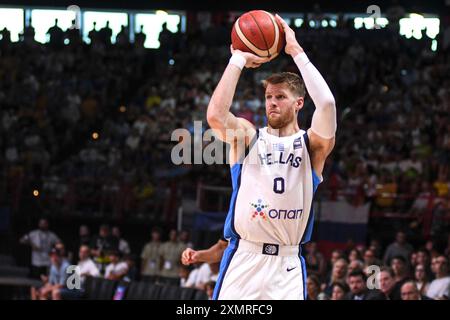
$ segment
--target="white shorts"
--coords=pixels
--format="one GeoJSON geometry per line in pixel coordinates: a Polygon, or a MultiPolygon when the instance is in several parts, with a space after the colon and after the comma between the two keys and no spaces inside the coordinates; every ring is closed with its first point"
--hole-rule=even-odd
{"type": "Polygon", "coordinates": [[[279,246],[268,244],[261,244],[239,239],[231,239],[229,245],[225,251],[221,263],[219,277],[214,292],[213,298],[217,300],[302,300],[306,299],[306,269],[303,257],[301,257],[300,246],[279,246]]]}

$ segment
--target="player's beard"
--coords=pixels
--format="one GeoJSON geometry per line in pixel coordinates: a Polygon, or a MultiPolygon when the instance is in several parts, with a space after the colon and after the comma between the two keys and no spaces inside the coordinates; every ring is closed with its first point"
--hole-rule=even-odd
{"type": "Polygon", "coordinates": [[[268,123],[271,128],[276,129],[280,129],[286,126],[294,120],[294,114],[291,112],[286,112],[285,114],[281,113],[278,115],[274,117],[268,116],[268,123]]]}

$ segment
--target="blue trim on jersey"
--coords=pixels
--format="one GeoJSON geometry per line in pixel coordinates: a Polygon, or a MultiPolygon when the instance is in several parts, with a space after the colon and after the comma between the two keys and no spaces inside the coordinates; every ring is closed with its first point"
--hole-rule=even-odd
{"type": "Polygon", "coordinates": [[[306,300],[307,300],[307,271],[305,261],[301,254],[301,246],[300,244],[299,256],[301,264],[301,270],[302,278],[303,286],[302,284],[303,290],[303,299],[306,300]]]}
{"type": "Polygon", "coordinates": [[[305,232],[302,237],[300,244],[304,244],[310,241],[313,229],[314,221],[314,212],[313,208],[314,200],[314,195],[320,183],[320,180],[314,170],[312,170],[313,190],[313,195],[311,203],[310,213],[309,213],[307,225],[305,229],[305,232]]]}
{"type": "Polygon", "coordinates": [[[306,148],[308,151],[309,154],[309,147],[310,149],[309,142],[309,138],[307,134],[307,133],[306,131],[303,135],[306,147],[306,148]]]}
{"type": "Polygon", "coordinates": [[[259,136],[259,129],[257,129],[255,134],[250,143],[246,148],[245,153],[243,158],[232,166],[230,170],[231,171],[232,185],[233,190],[231,199],[230,203],[230,207],[226,219],[224,229],[224,238],[228,239],[233,238],[241,238],[235,229],[234,221],[235,217],[235,207],[240,186],[241,178],[241,174],[244,160],[248,155],[250,151],[256,143],[259,136]]]}
{"type": "Polygon", "coordinates": [[[232,196],[230,203],[230,207],[226,219],[224,229],[224,236],[226,239],[235,238],[241,238],[236,231],[234,225],[235,211],[235,207],[240,185],[241,172],[242,168],[242,164],[237,163],[231,167],[231,174],[233,191],[232,196]]]}
{"type": "Polygon", "coordinates": [[[219,275],[214,291],[212,300],[218,300],[218,299],[226,273],[234,255],[236,252],[239,245],[239,239],[231,239],[228,246],[224,252],[223,257],[221,261],[219,275]]]}

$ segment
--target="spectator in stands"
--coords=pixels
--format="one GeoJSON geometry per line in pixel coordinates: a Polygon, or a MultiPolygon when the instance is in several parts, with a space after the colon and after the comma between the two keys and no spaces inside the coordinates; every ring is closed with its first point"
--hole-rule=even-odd
{"type": "Polygon", "coordinates": [[[209,281],[205,286],[206,293],[208,297],[208,300],[213,300],[213,297],[214,289],[216,285],[216,281],[209,281]]]}
{"type": "Polygon", "coordinates": [[[5,27],[4,28],[0,33],[1,36],[0,45],[5,45],[10,43],[11,41],[11,35],[9,30],[5,27]]]}
{"type": "Polygon", "coordinates": [[[113,237],[110,233],[110,229],[108,225],[104,224],[99,227],[99,235],[95,236],[92,241],[91,246],[91,253],[94,258],[94,260],[99,268],[101,273],[103,272],[106,265],[110,262],[107,254],[106,253],[110,251],[114,251],[118,250],[118,243],[117,238],[113,237]]]}
{"type": "Polygon", "coordinates": [[[400,294],[400,289],[397,285],[396,287],[395,276],[394,271],[390,268],[386,267],[382,267],[378,275],[379,278],[380,290],[384,295],[387,301],[388,300],[399,300],[401,299],[400,294]]]}
{"type": "Polygon", "coordinates": [[[118,226],[114,226],[112,229],[112,236],[115,237],[118,244],[118,249],[120,253],[124,256],[128,255],[131,251],[129,245],[127,241],[121,237],[121,232],[119,227],[118,226]]]}
{"type": "Polygon", "coordinates": [[[142,24],[140,27],[140,31],[135,33],[135,44],[137,48],[143,48],[146,41],[146,35],[144,31],[144,27],[142,24]]]}
{"type": "Polygon", "coordinates": [[[43,286],[39,289],[31,288],[31,296],[32,300],[46,300],[50,299],[54,290],[58,290],[62,288],[66,287],[66,282],[68,275],[66,271],[69,266],[68,262],[63,260],[61,253],[56,249],[52,249],[50,253],[50,257],[51,263],[50,271],[48,277],[43,275],[41,278],[43,282],[43,286]]]}
{"type": "Polygon", "coordinates": [[[305,246],[306,252],[305,256],[304,256],[308,274],[315,275],[320,279],[324,278],[326,274],[325,275],[326,269],[326,262],[323,256],[317,249],[317,244],[314,242],[310,242],[305,246]]]}
{"type": "Polygon", "coordinates": [[[96,23],[94,20],[93,25],[93,27],[91,31],[89,31],[88,36],[92,45],[96,44],[99,39],[99,32],[100,31],[96,30],[96,23]]]}
{"type": "Polygon", "coordinates": [[[347,275],[355,271],[364,271],[364,263],[360,260],[353,260],[348,264],[347,275]]]}
{"type": "Polygon", "coordinates": [[[426,267],[422,264],[417,264],[416,267],[414,274],[414,279],[416,283],[416,285],[421,295],[425,295],[428,291],[428,289],[430,286],[430,282],[426,272],[425,273],[426,267]]]}
{"type": "Polygon", "coordinates": [[[332,285],[332,293],[330,301],[331,300],[345,300],[347,293],[348,295],[349,289],[346,283],[337,282],[332,285]]]}
{"type": "Polygon", "coordinates": [[[129,270],[128,264],[124,261],[120,261],[120,253],[116,250],[114,250],[109,252],[109,258],[110,264],[107,265],[105,272],[105,279],[114,280],[120,280],[126,276],[129,270]]]}
{"type": "Polygon", "coordinates": [[[70,264],[71,262],[73,257],[73,253],[72,252],[68,252],[67,253],[65,244],[61,241],[59,241],[54,245],[54,249],[57,249],[58,251],[61,255],[62,259],[66,261],[70,264]]]}
{"type": "Polygon", "coordinates": [[[89,228],[87,225],[81,225],[79,229],[79,236],[78,247],[79,245],[78,251],[81,246],[87,246],[91,245],[92,241],[89,228]]]}
{"type": "Polygon", "coordinates": [[[151,241],[146,244],[143,249],[141,255],[141,275],[142,279],[146,280],[154,281],[160,274],[161,257],[160,252],[161,243],[160,239],[162,234],[158,228],[153,228],[151,235],[151,241]]]}
{"type": "Polygon", "coordinates": [[[120,46],[126,46],[130,43],[129,38],[129,29],[127,26],[123,25],[122,26],[120,31],[117,35],[116,40],[116,44],[120,46]]]}
{"type": "Polygon", "coordinates": [[[413,281],[406,281],[401,287],[401,299],[404,300],[430,300],[429,298],[420,293],[415,282],[413,281]]]}
{"type": "Polygon", "coordinates": [[[105,27],[99,30],[98,35],[99,40],[102,44],[106,46],[110,46],[111,44],[112,33],[112,29],[110,27],[110,23],[111,22],[107,21],[105,27]]]}
{"type": "Polygon", "coordinates": [[[431,298],[437,300],[448,300],[450,296],[450,277],[448,274],[448,258],[443,255],[440,255],[432,259],[432,270],[435,275],[435,279],[431,282],[426,295],[431,298]]]}
{"type": "Polygon", "coordinates": [[[189,277],[185,283],[185,286],[188,287],[195,288],[200,290],[204,290],[207,283],[211,281],[217,281],[219,270],[219,263],[203,263],[197,268],[192,271],[189,277]]]}
{"type": "Polygon", "coordinates": [[[379,265],[381,265],[381,261],[379,261],[381,259],[382,255],[381,245],[379,240],[375,239],[372,239],[370,242],[369,249],[373,251],[374,254],[376,259],[378,259],[379,262],[379,265]]]}
{"type": "Polygon", "coordinates": [[[180,233],[179,237],[179,241],[185,245],[187,249],[188,248],[192,248],[193,246],[192,242],[190,240],[190,235],[188,231],[186,230],[182,230],[180,233]]]}
{"type": "Polygon", "coordinates": [[[415,268],[414,278],[415,282],[420,294],[425,296],[427,292],[430,284],[428,276],[426,272],[426,270],[425,265],[421,264],[417,264],[415,268]]]}
{"type": "Polygon", "coordinates": [[[364,253],[363,260],[364,258],[364,268],[365,270],[368,266],[375,265],[379,266],[381,265],[381,261],[380,260],[376,258],[374,251],[371,249],[366,249],[364,253]]]}
{"type": "Polygon", "coordinates": [[[36,43],[35,40],[35,30],[33,26],[32,27],[31,18],[30,20],[29,18],[28,23],[24,29],[23,33],[21,34],[21,38],[23,41],[25,45],[33,47],[36,43]]]}
{"type": "Polygon", "coordinates": [[[49,230],[49,225],[48,220],[43,218],[39,220],[38,229],[32,231],[28,233],[21,237],[20,243],[30,245],[32,249],[31,262],[31,277],[39,279],[43,275],[48,274],[48,269],[50,265],[50,259],[49,254],[56,243],[60,241],[60,240],[56,234],[49,230]]]}
{"type": "Polygon", "coordinates": [[[360,270],[355,270],[348,275],[348,279],[347,281],[349,285],[350,291],[345,299],[350,300],[385,300],[384,296],[376,289],[370,290],[368,289],[366,284],[367,282],[367,278],[365,274],[360,270]]]}
{"type": "Polygon", "coordinates": [[[352,249],[349,254],[348,257],[349,264],[350,263],[356,260],[360,261],[364,260],[363,259],[361,255],[357,249],[352,249]]]}
{"type": "Polygon", "coordinates": [[[188,279],[191,272],[191,267],[183,264],[181,264],[179,268],[180,287],[186,287],[186,283],[188,279]]]}
{"type": "Polygon", "coordinates": [[[427,250],[423,248],[420,248],[416,253],[415,266],[420,265],[424,266],[425,270],[425,274],[427,278],[427,279],[431,280],[434,276],[431,270],[431,262],[429,254],[427,250]]]}
{"type": "Polygon", "coordinates": [[[346,260],[341,258],[341,259],[337,260],[333,266],[332,272],[330,278],[327,283],[329,283],[328,284],[324,291],[327,296],[331,296],[332,292],[332,285],[337,282],[346,283],[346,278],[348,266],[348,264],[346,260]]]}
{"type": "MultiPolygon", "coordinates": [[[[93,261],[90,257],[90,248],[86,245],[82,245],[79,250],[79,260],[77,266],[79,268],[74,271],[79,275],[79,280],[80,288],[70,288],[64,287],[53,290],[52,294],[53,300],[73,300],[80,299],[84,297],[85,290],[84,285],[87,277],[99,277],[100,273],[97,267],[93,261]]],[[[75,283],[71,283],[74,285],[75,283]]]]}
{"type": "Polygon", "coordinates": [[[163,243],[160,248],[161,262],[162,260],[161,276],[168,278],[178,278],[178,268],[181,254],[186,247],[186,245],[178,241],[177,236],[177,231],[173,229],[169,233],[169,241],[163,243]]]}
{"type": "Polygon", "coordinates": [[[406,241],[406,234],[402,231],[398,231],[396,235],[396,241],[389,245],[386,250],[384,256],[383,260],[386,265],[390,265],[391,263],[391,259],[396,256],[403,256],[407,262],[413,250],[412,246],[408,243],[406,241]]]}
{"type": "Polygon", "coordinates": [[[66,30],[65,38],[69,40],[69,42],[70,46],[74,47],[79,46],[82,42],[82,40],[79,27],[76,22],[76,20],[72,20],[72,24],[71,27],[66,30]]]}
{"type": "Polygon", "coordinates": [[[64,33],[60,27],[58,25],[58,19],[55,19],[55,24],[48,30],[47,35],[49,35],[50,39],[50,44],[56,49],[61,48],[64,44],[64,33]]]}
{"type": "Polygon", "coordinates": [[[129,282],[138,280],[138,274],[139,276],[138,270],[136,266],[136,256],[131,254],[129,254],[125,256],[124,260],[128,267],[128,271],[126,275],[124,276],[124,280],[129,282]]]}
{"type": "Polygon", "coordinates": [[[393,271],[394,271],[396,284],[401,287],[401,285],[405,282],[410,279],[409,271],[407,265],[406,261],[403,256],[396,256],[391,259],[391,267],[393,271]]]}
{"type": "Polygon", "coordinates": [[[306,284],[307,290],[307,295],[306,300],[326,300],[328,299],[326,294],[322,292],[321,291],[321,284],[319,278],[315,275],[308,275],[306,284]]]}

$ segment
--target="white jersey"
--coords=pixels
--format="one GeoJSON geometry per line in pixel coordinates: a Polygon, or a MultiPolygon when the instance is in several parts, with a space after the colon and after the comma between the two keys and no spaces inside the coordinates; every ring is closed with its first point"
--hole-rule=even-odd
{"type": "Polygon", "coordinates": [[[313,171],[308,150],[309,143],[307,134],[303,129],[291,136],[279,137],[268,133],[266,127],[258,130],[256,136],[249,147],[244,160],[236,164],[231,168],[233,187],[233,192],[225,227],[224,234],[227,239],[242,239],[259,243],[269,243],[289,246],[302,244],[310,240],[313,222],[312,203],[314,193],[321,180],[313,171]]]}

